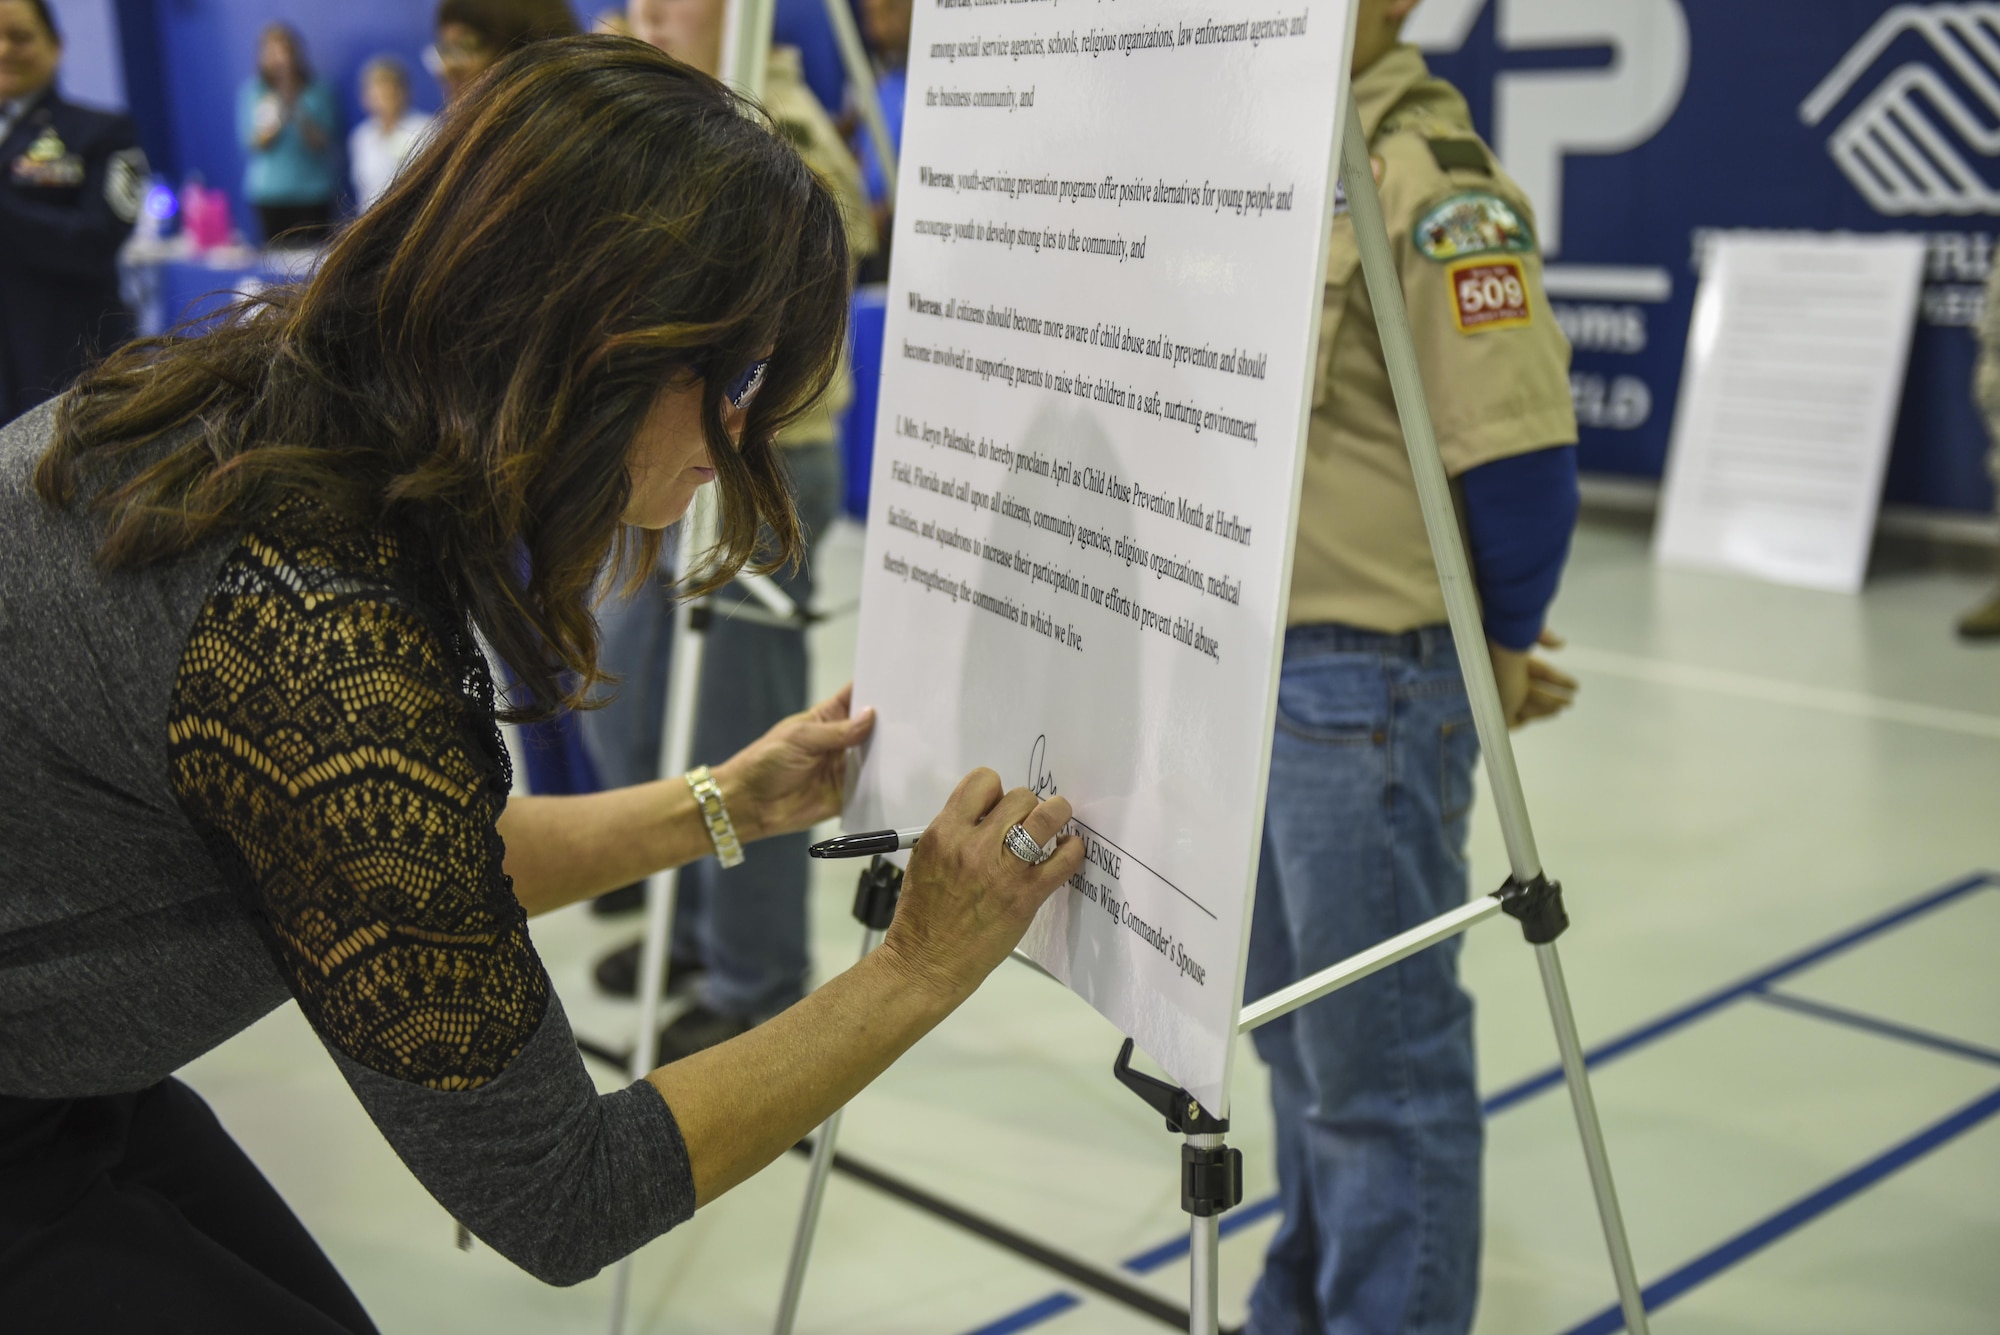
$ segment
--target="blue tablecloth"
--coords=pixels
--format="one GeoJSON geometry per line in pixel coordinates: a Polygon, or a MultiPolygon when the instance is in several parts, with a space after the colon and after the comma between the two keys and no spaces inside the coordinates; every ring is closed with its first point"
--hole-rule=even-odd
{"type": "Polygon", "coordinates": [[[216,262],[194,259],[129,262],[120,267],[124,291],[133,308],[141,335],[158,335],[184,320],[202,320],[215,316],[240,295],[254,296],[265,287],[292,282],[309,274],[317,258],[317,251],[235,253],[215,256],[216,262]]]}

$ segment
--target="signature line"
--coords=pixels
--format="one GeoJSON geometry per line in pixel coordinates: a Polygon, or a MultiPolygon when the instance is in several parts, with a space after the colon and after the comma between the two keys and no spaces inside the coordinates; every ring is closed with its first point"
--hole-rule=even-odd
{"type": "Polygon", "coordinates": [[[1100,831],[1073,817],[1072,823],[1094,835],[1101,841],[1146,870],[1157,879],[1196,907],[1213,921],[1217,920],[1216,915],[1200,902],[1138,858],[1109,839],[1100,831]]]}

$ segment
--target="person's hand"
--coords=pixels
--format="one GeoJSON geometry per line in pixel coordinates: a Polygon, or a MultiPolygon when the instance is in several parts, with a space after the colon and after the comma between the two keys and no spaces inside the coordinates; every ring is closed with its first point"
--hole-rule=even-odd
{"type": "MultiPolygon", "coordinates": [[[[1510,729],[1561,713],[1572,704],[1578,687],[1576,680],[1534,653],[1514,651],[1489,641],[1489,650],[1506,724],[1510,729]]],[[[1565,641],[1546,628],[1538,636],[1538,646],[1552,650],[1560,649],[1565,641]]]]}
{"type": "Polygon", "coordinates": [[[288,108],[275,94],[265,93],[258,101],[253,114],[253,146],[259,150],[267,149],[283,129],[287,119],[288,108]]]}
{"type": "Polygon", "coordinates": [[[745,842],[804,829],[837,814],[841,806],[847,749],[865,741],[876,719],[872,709],[850,718],[852,683],[815,707],[782,720],[758,740],[713,770],[740,838],[745,842]]]}
{"type": "Polygon", "coordinates": [[[1044,900],[1079,870],[1085,852],[1080,838],[1062,835],[1047,861],[1031,866],[1007,849],[1006,832],[1018,822],[1044,848],[1068,825],[1072,812],[1068,799],[1057,796],[1041,802],[1028,787],[1005,792],[995,772],[979,768],[963,778],[912,853],[896,913],[880,950],[953,1004],[967,995],[1015,949],[1044,900]]]}

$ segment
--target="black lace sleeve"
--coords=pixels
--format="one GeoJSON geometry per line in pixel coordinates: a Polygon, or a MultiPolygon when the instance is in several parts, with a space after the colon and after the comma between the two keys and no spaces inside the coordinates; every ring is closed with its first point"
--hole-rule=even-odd
{"type": "Polygon", "coordinates": [[[510,782],[484,659],[417,540],[344,532],[315,510],[299,505],[246,538],[227,558],[186,645],[170,702],[168,757],[176,796],[262,924],[282,973],[355,1094],[399,1156],[447,1210],[498,1251],[547,1283],[573,1284],[692,1215],[696,1195],[687,1147],[664,1099],[646,1080],[599,1096],[529,937],[508,878],[496,826],[510,782]]]}
{"type": "Polygon", "coordinates": [[[504,757],[493,732],[490,686],[468,635],[409,590],[418,577],[394,539],[372,535],[326,537],[280,521],[247,537],[226,560],[184,652],[170,705],[169,764],[177,797],[268,924],[278,963],[311,1023],[327,1043],[372,1071],[439,1090],[473,1089],[498,1076],[532,1036],[547,1007],[549,985],[505,873],[496,822],[508,788],[504,757]]]}

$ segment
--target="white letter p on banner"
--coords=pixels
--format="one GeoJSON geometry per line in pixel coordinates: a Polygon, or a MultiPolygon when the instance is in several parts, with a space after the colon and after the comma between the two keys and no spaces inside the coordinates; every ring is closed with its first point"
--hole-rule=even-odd
{"type": "Polygon", "coordinates": [[[1609,44],[1614,56],[1608,69],[1505,71],[1494,80],[1494,137],[1499,159],[1534,201],[1543,253],[1552,257],[1560,252],[1563,200],[1563,156],[1570,153],[1619,153],[1641,145],[1660,129],[1676,108],[1686,83],[1689,49],[1688,25],[1678,0],[1498,0],[1497,41],[1504,50],[1568,49],[1609,44]]]}

